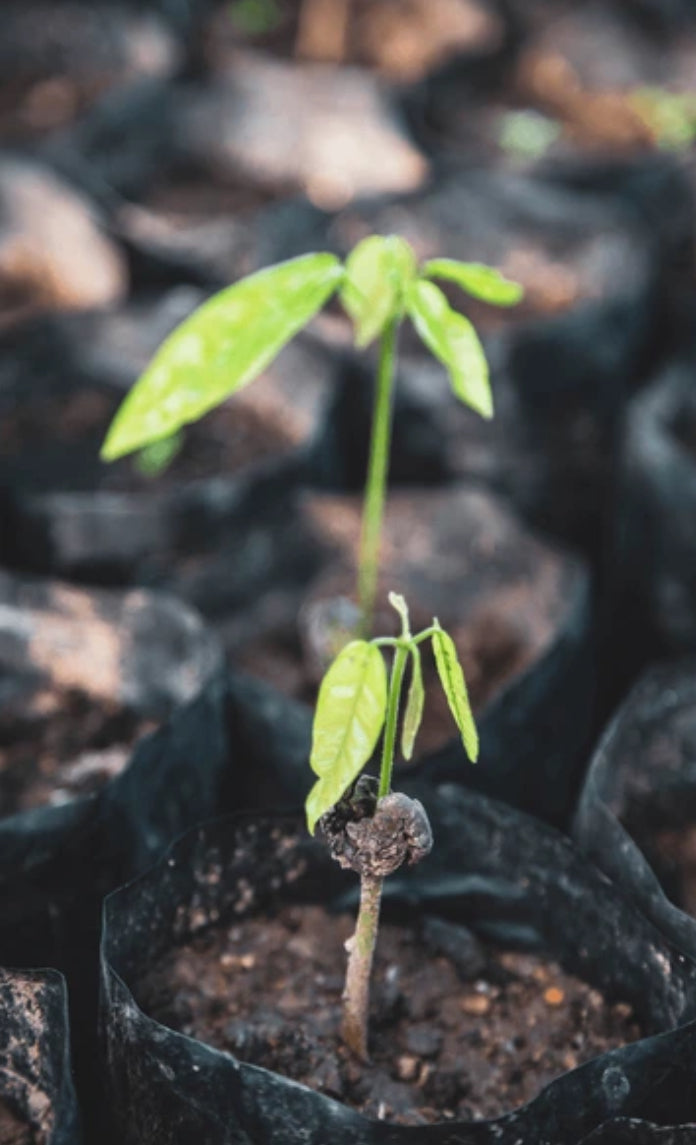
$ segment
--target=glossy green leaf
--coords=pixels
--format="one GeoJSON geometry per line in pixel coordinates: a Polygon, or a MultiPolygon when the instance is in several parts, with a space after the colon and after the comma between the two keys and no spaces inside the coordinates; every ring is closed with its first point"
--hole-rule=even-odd
{"type": "Polygon", "coordinates": [[[310,765],[320,781],[312,790],[306,804],[308,827],[312,834],[318,818],[336,804],[372,756],[385,721],[387,698],[387,672],[382,654],[374,644],[359,640],[347,644],[332,663],[321,684],[314,719],[310,765]]]}
{"type": "Polygon", "coordinates": [[[485,353],[473,326],[468,319],[452,310],[442,291],[431,282],[420,280],[412,284],[408,296],[407,311],[423,342],[448,370],[453,391],[460,400],[485,418],[491,418],[493,414],[493,402],[485,353]]]}
{"type": "Polygon", "coordinates": [[[422,719],[425,698],[424,691],[420,653],[417,645],[412,645],[411,649],[412,659],[412,671],[402,729],[402,754],[407,761],[412,758],[415,741],[422,719]]]}
{"type": "Polygon", "coordinates": [[[369,345],[382,331],[386,325],[402,308],[405,289],[415,276],[416,270],[415,256],[409,244],[398,236],[385,236],[373,235],[359,242],[348,256],[345,266],[346,275],[341,290],[341,301],[354,323],[356,346],[363,347],[369,345]]]}
{"type": "Polygon", "coordinates": [[[476,762],[479,750],[478,735],[469,700],[464,675],[453,639],[434,621],[436,629],[432,636],[432,644],[438,673],[448,704],[461,735],[464,746],[471,761],[476,762]]]}
{"type": "Polygon", "coordinates": [[[102,459],[109,461],[177,432],[184,425],[195,420],[247,384],[253,381],[329,298],[344,275],[338,259],[329,253],[307,255],[276,265],[245,278],[212,297],[179,326],[163,343],[153,360],[118,410],[102,450],[102,459]]]}
{"type": "Polygon", "coordinates": [[[446,258],[430,260],[423,268],[422,273],[425,278],[439,278],[454,282],[469,294],[478,299],[498,307],[508,307],[517,304],[524,295],[523,286],[505,277],[497,268],[474,262],[469,263],[446,258]]]}
{"type": "Polygon", "coordinates": [[[336,804],[337,800],[334,796],[334,788],[332,782],[327,778],[322,778],[317,780],[311,789],[305,801],[305,810],[308,832],[313,835],[319,819],[336,804]]]}

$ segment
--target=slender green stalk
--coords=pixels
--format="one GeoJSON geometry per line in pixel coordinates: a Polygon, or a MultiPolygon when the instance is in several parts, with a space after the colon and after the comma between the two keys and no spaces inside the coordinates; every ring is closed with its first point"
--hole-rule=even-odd
{"type": "Polygon", "coordinates": [[[367,1045],[367,1023],[369,1007],[370,978],[378,927],[383,883],[383,879],[361,876],[360,903],[355,932],[346,943],[346,949],[349,955],[343,997],[342,1036],[349,1049],[362,1061],[369,1061],[367,1045]]]}
{"type": "Polygon", "coordinates": [[[394,318],[385,327],[381,337],[379,361],[374,402],[370,448],[364,503],[358,573],[358,600],[360,611],[360,634],[365,638],[369,637],[372,626],[378,579],[379,555],[390,451],[393,405],[393,386],[399,318],[394,318]]]}
{"type": "MultiPolygon", "coordinates": [[[[361,876],[360,902],[354,935],[345,944],[349,956],[343,997],[342,1037],[351,1050],[362,1061],[368,1061],[367,1036],[371,971],[378,928],[383,879],[365,874],[361,876]]],[[[408,644],[397,643],[390,679],[382,752],[378,799],[390,793],[399,706],[404,673],[409,654],[408,644]]]]}
{"type": "Polygon", "coordinates": [[[438,630],[437,626],[433,625],[422,631],[412,638],[413,644],[419,645],[432,637],[438,630]]]}
{"type": "Polygon", "coordinates": [[[399,708],[403,679],[409,652],[407,646],[399,645],[395,651],[388,693],[384,735],[383,739],[378,796],[380,798],[390,793],[395,749],[399,708]]]}

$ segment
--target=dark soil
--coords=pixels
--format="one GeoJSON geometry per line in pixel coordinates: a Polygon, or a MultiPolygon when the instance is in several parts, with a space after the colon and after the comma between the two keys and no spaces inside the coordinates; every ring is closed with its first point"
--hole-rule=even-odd
{"type": "Polygon", "coordinates": [[[262,412],[247,404],[236,403],[225,405],[212,412],[202,422],[187,428],[184,432],[181,448],[167,468],[152,478],[141,472],[133,459],[125,459],[106,471],[102,487],[137,492],[145,490],[159,490],[170,485],[235,473],[254,463],[284,452],[291,443],[280,424],[276,424],[262,412]]]}
{"type": "Polygon", "coordinates": [[[283,58],[302,58],[374,68],[397,80],[414,79],[459,51],[473,51],[497,44],[502,28],[488,7],[474,5],[436,4],[431,0],[383,0],[379,6],[371,0],[268,0],[256,5],[258,23],[244,20],[244,11],[252,7],[239,1],[219,7],[208,25],[204,46],[205,56],[214,67],[229,65],[232,52],[243,44],[283,58]],[[449,36],[443,35],[443,22],[449,23],[449,36]]]}
{"type": "Polygon", "coordinates": [[[193,220],[208,219],[223,219],[227,222],[240,216],[247,216],[274,201],[276,196],[267,191],[256,188],[241,180],[237,183],[229,182],[222,184],[213,182],[209,177],[200,179],[174,175],[154,184],[147,195],[146,207],[157,214],[166,216],[173,225],[193,220]]]}
{"type": "Polygon", "coordinates": [[[184,431],[181,447],[167,468],[152,476],[141,471],[137,459],[130,457],[109,466],[98,463],[97,454],[119,402],[118,397],[97,388],[84,388],[65,394],[48,395],[31,402],[19,404],[3,418],[0,430],[0,455],[10,467],[15,457],[30,487],[87,488],[96,479],[101,489],[125,492],[160,492],[169,486],[188,481],[235,473],[252,463],[276,454],[293,444],[280,415],[251,400],[223,405],[184,431]]]}
{"type": "Polygon", "coordinates": [[[682,827],[676,827],[659,831],[651,841],[650,856],[653,865],[670,898],[683,910],[696,918],[696,823],[682,827]]]}
{"type": "Polygon", "coordinates": [[[641,1036],[629,1004],[606,1002],[597,991],[536,956],[483,948],[466,928],[431,918],[422,923],[420,933],[400,925],[381,925],[374,978],[371,1035],[372,1064],[366,1070],[349,1056],[337,1037],[345,956],[342,945],[354,928],[350,915],[331,918],[320,907],[290,907],[272,918],[252,919],[200,936],[169,954],[139,983],[138,998],[149,1014],[165,1024],[247,1061],[279,1072],[371,1115],[405,1124],[421,1124],[438,1120],[494,1117],[533,1098],[554,1077],[599,1054],[641,1036]]]}
{"type": "MultiPolygon", "coordinates": [[[[430,625],[436,615],[457,645],[474,713],[479,716],[504,690],[540,662],[563,630],[573,592],[574,567],[562,554],[544,545],[499,511],[498,505],[470,490],[460,497],[454,490],[435,495],[402,490],[391,493],[384,525],[378,602],[373,628],[374,634],[397,635],[398,617],[387,601],[388,590],[401,592],[408,601],[414,633],[430,625]]],[[[338,648],[331,645],[333,619],[354,592],[362,507],[358,498],[323,495],[309,502],[310,519],[322,544],[338,556],[311,585],[297,613],[285,616],[231,649],[236,663],[249,673],[261,677],[291,697],[314,705],[320,680],[338,648]]],[[[416,743],[416,759],[440,747],[457,734],[428,644],[422,648],[426,698],[423,721],[416,743]]]]}
{"type": "Polygon", "coordinates": [[[0,719],[0,818],[47,804],[56,805],[96,791],[126,766],[135,740],[155,726],[152,722],[119,706],[99,703],[80,692],[41,691],[33,696],[30,710],[3,715],[0,719]]]}
{"type": "Polygon", "coordinates": [[[671,429],[675,439],[683,447],[692,455],[696,455],[696,413],[692,405],[685,408],[680,408],[675,414],[672,420],[671,429]]]}
{"type": "Polygon", "coordinates": [[[15,1114],[4,1102],[0,1102],[0,1145],[37,1145],[37,1139],[25,1122],[20,1121],[15,1114]]]}

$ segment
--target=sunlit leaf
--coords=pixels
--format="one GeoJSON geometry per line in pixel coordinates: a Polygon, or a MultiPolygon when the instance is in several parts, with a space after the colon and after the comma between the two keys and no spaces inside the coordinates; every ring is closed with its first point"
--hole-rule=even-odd
{"type": "Polygon", "coordinates": [[[245,278],[209,299],[165,340],[146,371],[119,408],[102,449],[102,459],[109,461],[176,432],[255,379],[326,301],[343,277],[343,268],[333,254],[321,253],[307,255],[276,265],[245,278]]]}
{"type": "Polygon", "coordinates": [[[320,781],[312,790],[306,804],[308,828],[313,833],[317,819],[337,803],[372,756],[385,721],[387,697],[387,673],[382,655],[376,645],[360,640],[349,643],[339,654],[324,677],[320,688],[314,719],[310,765],[320,781]]]}
{"type": "Polygon", "coordinates": [[[435,631],[432,636],[432,644],[438,673],[449,707],[462,738],[467,754],[472,762],[476,762],[479,750],[478,735],[469,700],[464,675],[454,641],[435,621],[435,631]]]}
{"type": "Polygon", "coordinates": [[[355,342],[360,347],[366,347],[381,333],[388,321],[400,311],[406,286],[414,278],[416,270],[415,256],[409,244],[398,236],[385,236],[373,235],[359,242],[346,259],[345,269],[346,273],[341,292],[341,301],[355,325],[355,342]]]}
{"type": "Polygon", "coordinates": [[[402,729],[402,754],[407,761],[412,758],[415,741],[422,719],[424,704],[424,691],[420,653],[417,645],[412,645],[411,649],[412,659],[412,671],[402,729]]]}
{"type": "Polygon", "coordinates": [[[431,282],[420,280],[412,284],[408,294],[407,311],[423,342],[448,370],[453,391],[458,398],[485,418],[493,416],[493,402],[489,379],[488,365],[483,348],[472,324],[466,317],[452,310],[441,290],[431,282]]]}
{"type": "Polygon", "coordinates": [[[425,278],[439,278],[454,282],[469,294],[478,299],[499,307],[507,307],[517,304],[523,296],[524,291],[521,285],[505,277],[497,268],[474,262],[463,262],[447,258],[428,261],[421,271],[425,278]]]}

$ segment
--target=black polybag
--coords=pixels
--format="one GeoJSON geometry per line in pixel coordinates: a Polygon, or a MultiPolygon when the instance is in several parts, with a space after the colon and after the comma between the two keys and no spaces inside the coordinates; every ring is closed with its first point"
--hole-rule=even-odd
{"type": "Polygon", "coordinates": [[[637,647],[644,655],[676,655],[696,650],[696,608],[694,604],[696,583],[696,544],[692,525],[696,508],[696,460],[691,439],[695,420],[694,377],[696,354],[692,348],[682,349],[629,404],[620,462],[619,490],[612,552],[614,587],[618,615],[617,620],[632,650],[637,647]]]}
{"type": "Polygon", "coordinates": [[[479,722],[481,766],[471,767],[458,737],[420,761],[418,776],[433,783],[455,782],[507,802],[557,826],[565,826],[571,817],[586,763],[596,696],[595,629],[590,588],[586,582],[577,586],[577,594],[569,610],[567,622],[546,654],[486,707],[479,722]]]}
{"type": "Polygon", "coordinates": [[[495,1120],[405,1128],[372,1121],[311,1090],[175,1032],[147,1017],[133,998],[138,980],[168,948],[230,918],[264,911],[280,900],[332,902],[339,891],[354,897],[355,882],[335,869],[321,845],[298,833],[298,820],[240,817],[217,820],[187,833],[155,867],[105,901],[102,947],[102,1022],[109,1107],[121,1145],[170,1145],[199,1138],[211,1145],[323,1145],[329,1139],[337,1145],[397,1145],[402,1142],[512,1143],[533,1140],[536,1145],[574,1145],[605,1122],[617,1117],[650,1118],[659,1125],[685,1121],[696,1115],[696,1094],[690,1084],[690,1060],[696,1047],[696,964],[670,946],[622,893],[581,857],[564,837],[511,808],[451,786],[434,793],[420,787],[438,840],[430,858],[412,871],[400,872],[386,884],[387,909],[406,905],[411,918],[423,909],[457,919],[499,942],[541,949],[611,997],[622,997],[633,1005],[649,1037],[604,1055],[557,1079],[528,1105],[495,1120]]]}
{"type": "Polygon", "coordinates": [[[694,750],[694,728],[696,724],[696,663],[691,659],[659,664],[646,671],[605,730],[589,766],[576,811],[573,832],[575,840],[588,857],[627,893],[646,917],[674,944],[692,958],[696,958],[696,921],[678,907],[669,875],[656,846],[656,836],[664,829],[685,827],[696,820],[696,754],[694,750]]]}

